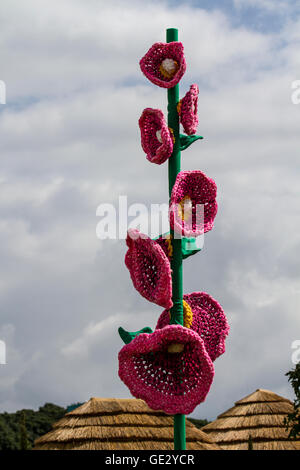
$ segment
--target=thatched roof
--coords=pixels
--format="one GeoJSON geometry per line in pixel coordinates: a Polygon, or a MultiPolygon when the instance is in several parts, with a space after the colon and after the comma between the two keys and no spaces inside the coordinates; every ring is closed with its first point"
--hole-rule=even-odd
{"type": "Polygon", "coordinates": [[[300,450],[300,438],[297,440],[290,440],[284,424],[284,417],[294,409],[291,401],[267,390],[258,389],[253,393],[236,402],[234,407],[219,415],[217,419],[202,428],[223,450],[247,450],[250,435],[253,443],[253,450],[300,450]]]}
{"type": "MultiPolygon", "coordinates": [[[[41,450],[151,450],[173,450],[173,417],[159,411],[151,410],[141,399],[133,399],[91,398],[88,402],[68,413],[59,421],[53,425],[53,430],[36,440],[34,449],[41,450]]],[[[213,442],[212,439],[187,420],[186,424],[187,450],[220,450],[213,442]]]]}

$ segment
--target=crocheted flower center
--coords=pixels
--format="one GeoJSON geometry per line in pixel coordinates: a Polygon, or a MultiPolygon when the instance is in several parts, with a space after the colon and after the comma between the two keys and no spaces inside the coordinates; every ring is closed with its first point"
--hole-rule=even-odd
{"type": "Polygon", "coordinates": [[[160,65],[159,70],[162,76],[168,79],[174,78],[173,77],[177,71],[178,71],[179,67],[178,63],[174,60],[170,58],[167,58],[163,60],[160,65]]]}
{"type": "Polygon", "coordinates": [[[173,142],[174,145],[175,142],[175,138],[173,129],[169,127],[168,129],[169,129],[173,142]]]}
{"type": "Polygon", "coordinates": [[[190,197],[186,195],[179,203],[178,206],[178,214],[180,218],[184,221],[188,221],[192,215],[193,204],[191,199],[190,197]]]}
{"type": "Polygon", "coordinates": [[[184,349],[184,344],[180,343],[171,343],[168,347],[167,351],[170,353],[174,354],[175,353],[181,353],[184,349]]]}
{"type": "Polygon", "coordinates": [[[182,104],[182,100],[180,100],[177,104],[177,111],[180,116],[182,104]]]}
{"type": "Polygon", "coordinates": [[[165,242],[167,246],[167,252],[169,257],[171,258],[173,255],[173,248],[171,240],[171,238],[167,238],[165,241],[165,242]]]}
{"type": "MultiPolygon", "coordinates": [[[[191,327],[193,320],[193,313],[191,308],[189,304],[184,300],[183,301],[183,318],[184,316],[183,326],[186,328],[191,328],[191,327]]],[[[171,320],[171,313],[169,310],[169,316],[171,320]]]]}
{"type": "Polygon", "coordinates": [[[191,327],[193,320],[193,313],[191,308],[189,304],[184,300],[183,301],[183,305],[184,323],[184,327],[189,328],[191,327]]]}

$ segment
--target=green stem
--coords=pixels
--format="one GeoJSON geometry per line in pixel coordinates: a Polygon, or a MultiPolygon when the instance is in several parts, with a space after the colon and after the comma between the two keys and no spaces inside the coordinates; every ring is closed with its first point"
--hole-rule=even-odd
{"type": "MultiPolygon", "coordinates": [[[[177,176],[181,169],[181,157],[179,131],[179,118],[177,110],[177,104],[179,101],[179,86],[178,83],[175,87],[168,89],[168,126],[173,130],[175,141],[172,155],[169,160],[169,195],[170,195],[177,176]]],[[[172,271],[172,296],[173,306],[171,309],[171,323],[183,325],[183,309],[182,300],[183,296],[182,279],[182,239],[174,237],[172,229],[171,231],[173,250],[173,255],[171,263],[172,271]]],[[[185,415],[174,415],[174,450],[186,450],[185,424],[185,415]]],[[[178,30],[174,28],[168,28],[166,34],[166,38],[167,42],[178,41],[178,30]]]]}

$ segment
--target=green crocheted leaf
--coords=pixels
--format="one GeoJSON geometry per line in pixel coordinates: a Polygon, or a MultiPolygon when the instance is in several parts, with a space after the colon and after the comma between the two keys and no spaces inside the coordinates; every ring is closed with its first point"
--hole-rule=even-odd
{"type": "Polygon", "coordinates": [[[153,333],[152,329],[149,327],[145,327],[140,330],[135,332],[131,332],[127,331],[121,327],[119,327],[118,332],[121,338],[125,344],[129,344],[135,337],[142,333],[153,333]]]}
{"type": "MultiPolygon", "coordinates": [[[[182,255],[183,259],[185,259],[197,253],[202,250],[203,246],[202,239],[201,237],[194,238],[193,236],[192,238],[182,237],[182,255]]],[[[154,240],[154,241],[160,238],[160,237],[164,238],[168,238],[171,232],[167,232],[152,240],[154,240]]]]}
{"type": "Polygon", "coordinates": [[[197,253],[202,250],[202,245],[200,237],[194,238],[185,238],[185,236],[182,240],[182,255],[183,259],[185,259],[197,253]]]}
{"type": "Polygon", "coordinates": [[[187,136],[189,135],[180,134],[180,150],[182,151],[188,148],[191,144],[197,140],[202,139],[204,138],[202,136],[194,135],[187,136]]]}

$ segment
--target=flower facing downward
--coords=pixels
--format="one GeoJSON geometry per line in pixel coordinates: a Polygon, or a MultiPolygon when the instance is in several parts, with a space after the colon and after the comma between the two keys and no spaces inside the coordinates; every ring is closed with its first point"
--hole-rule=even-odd
{"type": "Polygon", "coordinates": [[[169,129],[166,122],[162,111],[158,109],[145,108],[139,120],[139,125],[141,133],[141,143],[148,160],[153,163],[160,164],[164,163],[172,155],[174,139],[173,134],[171,129],[169,129]]]}
{"type": "Polygon", "coordinates": [[[198,120],[197,110],[198,108],[198,99],[199,89],[197,84],[190,85],[190,90],[186,94],[183,99],[179,102],[177,107],[178,113],[180,117],[180,121],[183,127],[186,134],[189,135],[195,134],[197,132],[198,120]]]}
{"type": "Polygon", "coordinates": [[[186,65],[184,56],[182,43],[178,42],[171,42],[169,43],[155,43],[140,61],[140,66],[143,73],[152,83],[164,88],[172,88],[178,83],[184,74],[186,69],[186,65]]]}
{"type": "Polygon", "coordinates": [[[204,173],[198,170],[192,171],[183,171],[178,174],[172,190],[169,210],[170,224],[172,229],[177,233],[186,237],[195,237],[207,232],[213,228],[215,218],[217,211],[217,205],[216,198],[217,188],[215,183],[212,179],[207,177],[204,173]]]}
{"type": "Polygon", "coordinates": [[[172,301],[172,282],[170,262],[160,245],[145,235],[136,230],[131,229],[128,233],[126,241],[128,248],[125,258],[125,263],[129,271],[134,286],[141,295],[151,302],[153,302],[165,308],[171,308],[173,304],[172,301]]]}
{"type": "Polygon", "coordinates": [[[143,333],[136,337],[119,352],[119,375],[121,379],[128,387],[133,396],[143,399],[153,410],[161,410],[169,414],[190,414],[198,404],[204,401],[212,383],[214,372],[213,364],[207,353],[202,339],[196,332],[179,325],[170,325],[151,334],[143,333]]]}
{"type": "MultiPolygon", "coordinates": [[[[195,292],[183,296],[183,302],[188,306],[192,313],[190,319],[190,326],[186,326],[197,333],[203,340],[206,350],[208,353],[211,360],[213,361],[225,352],[225,340],[229,332],[229,326],[224,311],[218,302],[205,292],[195,292]]],[[[170,324],[170,311],[165,309],[159,317],[156,329],[160,329],[165,327],[170,324]]]]}

